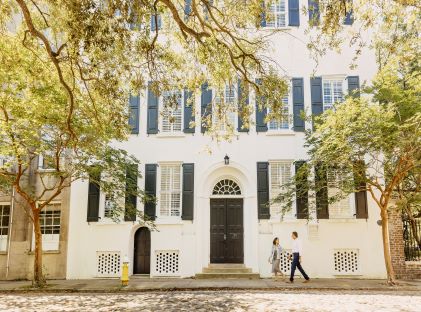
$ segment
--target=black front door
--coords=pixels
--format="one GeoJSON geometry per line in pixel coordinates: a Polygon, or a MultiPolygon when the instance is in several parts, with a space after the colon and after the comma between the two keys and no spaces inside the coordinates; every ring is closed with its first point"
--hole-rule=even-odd
{"type": "Polygon", "coordinates": [[[243,263],[243,199],[233,199],[226,198],[222,199],[211,199],[210,206],[210,263],[243,263]]]}
{"type": "Polygon", "coordinates": [[[150,232],[148,228],[142,227],[136,231],[134,239],[134,259],[133,274],[150,274],[150,254],[151,244],[150,232]]]}

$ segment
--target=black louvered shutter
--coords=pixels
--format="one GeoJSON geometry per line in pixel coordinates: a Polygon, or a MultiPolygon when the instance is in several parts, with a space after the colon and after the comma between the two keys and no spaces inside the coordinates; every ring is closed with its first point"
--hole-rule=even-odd
{"type": "Polygon", "coordinates": [[[328,202],[328,196],[327,173],[327,169],[325,165],[318,164],[315,168],[315,175],[316,197],[316,209],[317,219],[329,219],[328,202]]]}
{"type": "Polygon", "coordinates": [[[303,78],[293,78],[292,81],[292,89],[293,111],[293,130],[301,132],[305,130],[305,122],[301,117],[301,112],[304,112],[304,93],[303,78]]]}
{"type": "Polygon", "coordinates": [[[129,102],[129,124],[131,128],[131,133],[134,134],[138,134],[139,132],[139,118],[140,100],[138,95],[136,96],[130,95],[129,102]]]}
{"type": "Polygon", "coordinates": [[[145,167],[145,194],[148,196],[153,198],[153,201],[150,200],[146,202],[145,203],[144,213],[149,219],[154,220],[156,219],[156,200],[155,202],[156,194],[156,189],[157,177],[156,179],[157,173],[157,164],[146,164],[145,167]]]}
{"type": "Polygon", "coordinates": [[[360,96],[360,92],[359,91],[360,87],[359,76],[349,76],[347,77],[348,85],[348,94],[354,97],[358,97],[360,96]]]}
{"type": "Polygon", "coordinates": [[[133,194],[137,192],[138,164],[132,164],[127,166],[126,173],[126,185],[125,204],[124,221],[136,221],[137,209],[137,196],[133,194]]]}
{"type": "Polygon", "coordinates": [[[208,130],[208,126],[205,122],[205,121],[210,114],[211,116],[212,110],[212,92],[213,91],[208,88],[208,83],[204,83],[201,87],[201,132],[204,133],[208,130]]]}
{"type": "Polygon", "coordinates": [[[184,92],[184,130],[183,128],[184,133],[194,133],[195,131],[195,127],[190,125],[192,124],[190,123],[194,123],[195,119],[194,112],[193,114],[194,106],[194,101],[192,98],[192,92],[185,89],[184,92]]]}
{"type": "Polygon", "coordinates": [[[238,99],[239,105],[238,110],[239,108],[238,121],[238,132],[249,132],[249,127],[245,128],[244,125],[243,119],[240,115],[241,111],[243,111],[240,109],[246,105],[249,105],[249,95],[247,90],[246,89],[242,80],[238,80],[238,99]]]}
{"type": "Polygon", "coordinates": [[[153,92],[151,87],[151,83],[149,83],[148,88],[147,112],[147,134],[157,134],[158,132],[158,112],[159,108],[158,103],[158,98],[153,92]]]}
{"type": "Polygon", "coordinates": [[[257,189],[258,219],[270,219],[269,196],[269,162],[257,162],[257,189]]]}
{"type": "MultiPolygon", "coordinates": [[[[267,109],[266,105],[264,105],[266,101],[266,97],[256,95],[256,132],[266,132],[268,129],[267,124],[265,121],[267,114],[267,109]],[[259,108],[259,105],[263,105],[262,109],[259,108]]],[[[261,80],[257,78],[256,83],[260,85],[261,84],[261,80]]]]}
{"type": "Polygon", "coordinates": [[[100,191],[100,186],[95,182],[100,180],[100,173],[99,173],[95,175],[90,175],[89,180],[88,195],[87,216],[87,222],[98,222],[99,216],[100,191]]]}
{"type": "Polygon", "coordinates": [[[299,16],[300,15],[299,8],[299,0],[288,0],[288,7],[289,13],[288,11],[289,17],[289,26],[298,26],[300,25],[299,16]]]}
{"type": "Polygon", "coordinates": [[[319,0],[308,0],[308,4],[309,20],[310,25],[314,25],[315,26],[319,25],[320,18],[319,5],[319,0]]]}
{"type": "Polygon", "coordinates": [[[311,96],[312,114],[315,115],[319,115],[323,113],[323,104],[322,83],[322,78],[320,77],[314,77],[310,79],[311,91],[311,96]]]}
{"type": "Polygon", "coordinates": [[[295,164],[296,182],[296,186],[297,192],[296,197],[297,219],[308,219],[309,214],[308,213],[308,174],[301,171],[298,177],[297,174],[299,170],[305,163],[305,161],[296,161],[295,164]]]}
{"type": "MultiPolygon", "coordinates": [[[[361,179],[356,179],[355,184],[356,189],[361,190],[355,193],[356,218],[359,219],[367,219],[368,217],[368,208],[367,197],[366,182],[361,179]]],[[[365,170],[365,166],[363,162],[357,162],[354,167],[354,172],[357,176],[361,176],[365,170]]]]}
{"type": "Polygon", "coordinates": [[[183,195],[182,202],[182,214],[181,218],[184,220],[193,220],[194,208],[194,163],[187,163],[182,165],[183,171],[183,178],[182,197],[183,195]]]}

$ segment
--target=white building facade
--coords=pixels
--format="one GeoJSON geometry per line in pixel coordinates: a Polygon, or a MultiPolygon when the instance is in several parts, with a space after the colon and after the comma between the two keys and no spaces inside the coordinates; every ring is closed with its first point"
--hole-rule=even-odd
{"type": "MultiPolygon", "coordinates": [[[[152,277],[192,277],[213,263],[240,263],[262,277],[270,277],[271,267],[268,262],[273,238],[278,237],[286,252],[281,262],[281,269],[287,273],[290,267],[286,256],[291,247],[291,231],[297,231],[303,246],[303,266],[310,277],[339,277],[384,278],[385,274],[378,209],[368,194],[351,195],[348,199],[313,212],[308,217],[304,208],[307,198],[301,198],[283,218],[278,206],[265,204],[280,192],[280,185],[288,181],[306,156],[303,131],[312,126],[299,119],[299,111],[319,113],[341,100],[350,91],[371,80],[376,70],[374,51],[364,50],[355,69],[349,69],[355,51],[345,49],[340,53],[330,52],[316,65],[307,51],[305,31],[308,27],[309,17],[293,7],[304,5],[296,1],[281,1],[275,10],[276,22],[266,23],[268,28],[275,27],[285,29],[271,38],[271,49],[268,53],[291,80],[290,94],[285,99],[291,119],[264,122],[266,112],[257,110],[255,94],[248,94],[248,102],[256,111],[251,115],[251,129],[240,128],[242,121],[234,114],[226,117],[236,130],[231,142],[218,143],[205,133],[200,121],[201,115],[211,113],[211,102],[217,100],[211,86],[203,89],[193,100],[196,114],[192,117],[192,109],[185,104],[191,94],[183,90],[157,98],[150,90],[142,90],[139,97],[131,97],[133,135],[121,146],[141,161],[143,178],[138,180],[138,187],[157,197],[157,202],[144,204],[136,199],[136,207],[154,219],[158,230],[150,231],[131,217],[116,224],[107,217],[108,209],[106,199],[99,189],[87,181],[77,181],[71,186],[67,278],[72,279],[120,276],[120,266],[127,256],[131,274],[148,274],[152,277]],[[171,123],[162,108],[167,96],[179,97],[180,109],[169,112],[174,118],[171,123]],[[196,125],[190,128],[193,117],[196,125]]],[[[225,101],[235,103],[241,90],[238,86],[228,86],[224,93],[225,101]]],[[[345,31],[353,31],[352,20],[347,16],[345,31]]]]}

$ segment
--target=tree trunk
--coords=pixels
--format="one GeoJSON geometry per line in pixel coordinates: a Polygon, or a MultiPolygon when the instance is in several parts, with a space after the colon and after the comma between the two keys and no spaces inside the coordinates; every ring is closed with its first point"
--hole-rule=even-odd
{"type": "Polygon", "coordinates": [[[396,279],[395,274],[392,263],[390,249],[390,241],[389,237],[388,220],[388,216],[387,207],[381,207],[381,215],[382,235],[383,245],[384,257],[387,274],[387,281],[389,285],[395,285],[396,283],[396,279]]]}
{"type": "Polygon", "coordinates": [[[40,221],[40,210],[36,208],[32,209],[33,215],[33,220],[35,240],[34,261],[34,269],[33,282],[34,286],[40,288],[45,286],[46,282],[45,278],[43,274],[42,253],[42,237],[40,221]]]}

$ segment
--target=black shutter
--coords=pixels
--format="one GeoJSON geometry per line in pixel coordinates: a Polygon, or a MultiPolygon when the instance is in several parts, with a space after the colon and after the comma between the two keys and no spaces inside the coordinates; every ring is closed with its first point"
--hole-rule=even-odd
{"type": "Polygon", "coordinates": [[[212,112],[212,90],[208,89],[208,83],[203,83],[201,89],[202,93],[201,94],[201,132],[204,133],[207,131],[208,125],[203,123],[212,112]]]}
{"type": "Polygon", "coordinates": [[[90,175],[89,180],[88,196],[87,215],[87,222],[97,222],[99,218],[99,213],[100,191],[100,186],[95,182],[100,180],[100,175],[99,173],[96,175],[90,175]]]}
{"type": "Polygon", "coordinates": [[[299,13],[300,15],[299,8],[299,0],[290,0],[288,1],[289,17],[289,26],[298,26],[300,25],[299,18],[299,13]]]}
{"type": "Polygon", "coordinates": [[[184,220],[193,220],[194,208],[194,163],[187,163],[182,165],[183,169],[183,178],[182,209],[182,214],[181,218],[184,220]]]}
{"type": "Polygon", "coordinates": [[[138,164],[132,164],[127,166],[126,173],[126,187],[125,202],[125,206],[124,221],[136,221],[137,210],[137,198],[134,194],[137,190],[138,164]]]}
{"type": "MultiPolygon", "coordinates": [[[[308,213],[308,174],[307,173],[303,174],[299,174],[301,175],[298,177],[296,175],[296,189],[300,191],[296,193],[296,196],[297,219],[308,219],[309,214],[308,213]]],[[[299,161],[295,162],[295,172],[297,175],[297,173],[301,167],[305,164],[305,161],[299,161]]]]}
{"type": "Polygon", "coordinates": [[[184,21],[187,22],[190,16],[192,8],[191,10],[191,0],[185,0],[184,13],[184,21]]]}
{"type": "Polygon", "coordinates": [[[308,0],[309,21],[310,25],[318,26],[319,24],[320,19],[319,4],[319,0],[308,0]]]}
{"type": "Polygon", "coordinates": [[[244,87],[244,83],[241,79],[238,82],[238,103],[239,103],[238,107],[239,111],[238,116],[238,132],[248,132],[250,128],[246,127],[248,128],[243,127],[244,123],[242,117],[240,116],[241,110],[244,105],[249,105],[249,96],[248,92],[244,87]]]}
{"type": "Polygon", "coordinates": [[[301,132],[305,130],[305,122],[301,117],[301,112],[304,112],[304,97],[303,78],[293,78],[292,81],[292,89],[293,111],[293,127],[294,131],[299,131],[301,132]]]}
{"type": "MultiPolygon", "coordinates": [[[[268,106],[264,105],[266,101],[266,97],[256,95],[256,132],[266,132],[268,129],[267,124],[265,121],[267,114],[267,107],[268,106]],[[262,109],[259,109],[259,104],[262,103],[262,109]]],[[[258,79],[257,78],[256,83],[260,85],[262,80],[258,79]]]]}
{"type": "Polygon", "coordinates": [[[327,167],[321,164],[317,164],[315,168],[315,175],[316,197],[316,209],[317,219],[329,219],[328,202],[328,196],[327,173],[327,167]]]}
{"type": "Polygon", "coordinates": [[[149,200],[150,201],[145,202],[144,214],[151,220],[155,220],[156,216],[156,204],[155,200],[156,196],[156,186],[157,180],[156,182],[157,170],[157,164],[146,164],[145,167],[145,194],[148,196],[153,198],[153,201],[149,200]]]}
{"type": "Polygon", "coordinates": [[[195,131],[195,127],[190,125],[190,123],[194,123],[195,119],[194,112],[193,114],[194,106],[194,100],[192,100],[192,92],[185,89],[184,92],[184,130],[183,128],[184,133],[194,133],[195,131]]]}
{"type": "Polygon", "coordinates": [[[346,25],[352,25],[354,20],[353,15],[352,4],[353,6],[352,0],[346,0],[347,3],[346,10],[345,18],[344,23],[346,25]]]}
{"type": "MultiPolygon", "coordinates": [[[[355,192],[356,219],[367,219],[368,217],[368,209],[367,196],[366,185],[365,181],[361,181],[361,179],[356,179],[355,184],[356,189],[361,190],[357,192],[355,192]]],[[[358,162],[360,163],[356,163],[354,167],[354,171],[357,176],[362,174],[364,173],[360,171],[365,171],[365,166],[363,162],[358,162]]]]}
{"type": "Polygon", "coordinates": [[[348,94],[354,97],[358,97],[360,96],[360,92],[359,91],[360,87],[359,76],[349,76],[347,77],[348,85],[348,94]]]}
{"type": "Polygon", "coordinates": [[[158,132],[158,98],[153,92],[151,87],[151,83],[149,83],[148,87],[148,91],[147,112],[147,133],[150,134],[157,134],[158,132]]]}
{"type": "Polygon", "coordinates": [[[269,198],[269,162],[257,162],[257,189],[258,219],[270,219],[269,198]]]}
{"type": "Polygon", "coordinates": [[[315,115],[319,115],[323,113],[323,105],[322,84],[322,78],[320,77],[314,77],[310,79],[311,89],[311,94],[312,114],[315,115]]]}
{"type": "Polygon", "coordinates": [[[131,133],[134,134],[138,134],[139,132],[139,115],[140,103],[139,96],[134,96],[130,95],[129,102],[129,124],[131,128],[131,133]]]}

